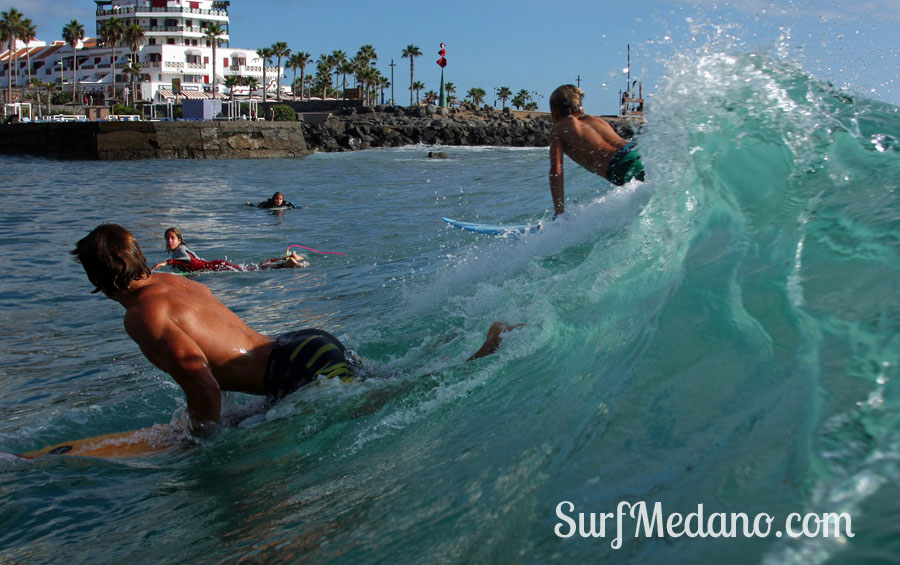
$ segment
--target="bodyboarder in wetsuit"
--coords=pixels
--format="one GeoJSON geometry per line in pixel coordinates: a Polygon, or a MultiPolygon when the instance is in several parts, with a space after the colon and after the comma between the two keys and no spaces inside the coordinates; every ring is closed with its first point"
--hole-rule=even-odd
{"type": "Polygon", "coordinates": [[[205,260],[199,257],[186,246],[179,228],[173,228],[166,229],[165,236],[166,245],[170,258],[155,265],[152,270],[168,265],[184,272],[213,271],[245,271],[283,268],[304,267],[308,266],[303,257],[294,251],[282,258],[274,258],[255,265],[245,266],[231,263],[223,259],[215,260],[205,260]]]}

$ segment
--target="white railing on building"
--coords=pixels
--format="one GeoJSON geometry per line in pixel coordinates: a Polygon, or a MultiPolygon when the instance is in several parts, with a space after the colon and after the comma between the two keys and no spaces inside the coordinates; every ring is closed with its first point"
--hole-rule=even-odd
{"type": "Polygon", "coordinates": [[[184,8],[174,7],[143,7],[139,8],[131,7],[120,8],[105,10],[96,10],[97,17],[109,16],[139,13],[173,13],[194,14],[218,16],[228,17],[227,10],[214,10],[182,7],[184,8]]]}

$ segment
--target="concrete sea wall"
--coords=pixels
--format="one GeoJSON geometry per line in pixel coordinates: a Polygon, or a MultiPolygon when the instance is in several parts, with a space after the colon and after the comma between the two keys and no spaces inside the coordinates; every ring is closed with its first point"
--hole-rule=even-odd
{"type": "Polygon", "coordinates": [[[302,132],[302,124],[294,122],[207,122],[84,122],[11,124],[0,126],[0,153],[39,156],[62,159],[89,160],[120,160],[161,158],[170,159],[283,158],[309,154],[302,132]]]}

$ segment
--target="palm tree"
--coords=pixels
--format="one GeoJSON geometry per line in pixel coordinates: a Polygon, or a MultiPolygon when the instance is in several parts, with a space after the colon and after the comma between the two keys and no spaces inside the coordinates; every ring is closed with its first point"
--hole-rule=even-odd
{"type": "Polygon", "coordinates": [[[263,77],[263,83],[262,87],[263,95],[263,103],[266,104],[267,86],[266,72],[269,59],[275,55],[270,47],[265,47],[263,48],[259,48],[256,52],[262,61],[263,77]]]}
{"type": "Polygon", "coordinates": [[[281,102],[282,96],[281,89],[282,69],[281,65],[283,57],[290,57],[291,51],[286,42],[278,41],[271,46],[272,56],[278,57],[278,79],[276,84],[277,88],[277,100],[281,102]]]}
{"type": "Polygon", "coordinates": [[[386,77],[379,72],[378,81],[378,85],[377,85],[381,92],[381,98],[380,103],[383,104],[384,102],[384,89],[391,87],[391,81],[386,77]]]}
{"type": "Polygon", "coordinates": [[[415,97],[415,102],[418,106],[419,102],[419,97],[420,91],[425,88],[425,84],[420,81],[416,81],[410,86],[411,94],[412,98],[412,92],[415,91],[416,99],[415,97]]]}
{"type": "MultiPolygon", "coordinates": [[[[124,68],[124,74],[131,77],[132,91],[132,103],[136,108],[137,102],[137,97],[135,85],[137,80],[141,74],[141,68],[137,63],[131,62],[124,68]]],[[[127,104],[127,96],[125,101],[127,104]]]]}
{"type": "Polygon", "coordinates": [[[330,75],[335,65],[333,55],[321,54],[317,62],[317,81],[323,88],[323,101],[327,96],[327,88],[330,87],[331,80],[330,75]]]}
{"type": "MultiPolygon", "coordinates": [[[[144,32],[142,27],[138,23],[133,23],[124,31],[124,40],[128,45],[132,52],[131,59],[131,67],[139,68],[137,52],[140,50],[144,40],[144,32]]],[[[132,81],[132,93],[133,101],[136,105],[137,97],[136,78],[140,78],[140,73],[131,71],[132,81]]]]}
{"type": "Polygon", "coordinates": [[[296,98],[296,93],[295,86],[297,82],[296,74],[299,68],[301,71],[301,101],[302,99],[302,84],[305,77],[305,67],[308,63],[310,57],[309,53],[302,52],[298,52],[291,55],[285,64],[292,69],[294,79],[292,83],[292,89],[296,98]]]}
{"type": "Polygon", "coordinates": [[[216,51],[219,44],[222,40],[220,38],[228,32],[218,23],[211,23],[206,26],[203,31],[204,38],[207,40],[207,44],[212,47],[212,81],[211,79],[213,98],[216,98],[218,93],[216,85],[217,58],[216,51]]]}
{"type": "Polygon", "coordinates": [[[379,85],[382,78],[383,78],[379,70],[373,66],[369,66],[356,72],[357,74],[363,84],[364,92],[364,97],[366,105],[371,105],[371,101],[374,96],[374,89],[379,85]]]}
{"type": "Polygon", "coordinates": [[[429,90],[424,93],[426,103],[430,104],[434,103],[435,100],[439,98],[439,94],[433,90],[429,90]]]}
{"type": "Polygon", "coordinates": [[[242,83],[240,76],[234,75],[230,75],[226,77],[224,83],[225,87],[229,89],[229,98],[232,102],[234,99],[234,88],[242,83]]]}
{"type": "Polygon", "coordinates": [[[44,83],[40,79],[36,77],[29,78],[29,86],[34,90],[36,99],[36,103],[39,116],[41,112],[41,102],[40,89],[44,87],[44,83]]]}
{"type": "Polygon", "coordinates": [[[124,38],[125,29],[123,21],[117,17],[112,17],[103,24],[100,33],[103,42],[111,47],[113,93],[112,98],[117,100],[117,79],[116,56],[116,45],[124,38]]]}
{"type": "Polygon", "coordinates": [[[402,51],[402,58],[410,58],[410,106],[413,106],[413,93],[415,81],[414,80],[414,58],[422,55],[422,54],[418,46],[411,44],[402,51]]]}
{"type": "Polygon", "coordinates": [[[20,37],[26,46],[27,75],[28,82],[29,84],[32,78],[30,56],[30,51],[27,46],[30,42],[36,39],[36,26],[32,23],[31,19],[26,18],[22,22],[20,37]]]}
{"type": "MultiPolygon", "coordinates": [[[[13,7],[11,9],[0,14],[0,39],[7,42],[8,53],[13,54],[17,39],[21,36],[23,19],[23,14],[13,7]]],[[[7,79],[8,83],[7,94],[7,102],[12,102],[12,70],[14,66],[13,62],[9,60],[7,71],[7,79]]]]}
{"type": "MultiPolygon", "coordinates": [[[[64,39],[68,45],[72,47],[73,51],[73,82],[72,93],[74,103],[76,95],[77,71],[77,45],[84,37],[84,26],[77,21],[73,19],[63,28],[62,33],[64,39]]],[[[49,111],[49,101],[48,103],[48,113],[49,111]]]]}
{"type": "Polygon", "coordinates": [[[531,98],[530,94],[526,89],[522,89],[514,96],[512,100],[512,104],[518,109],[524,108],[528,102],[531,98]]]}
{"type": "Polygon", "coordinates": [[[446,82],[444,87],[448,100],[452,98],[452,94],[456,93],[456,88],[454,84],[454,83],[447,81],[449,82],[446,82]]]}
{"type": "Polygon", "coordinates": [[[365,94],[364,103],[369,104],[368,95],[371,86],[375,86],[376,76],[367,71],[374,63],[378,58],[374,46],[367,44],[360,47],[354,59],[354,72],[358,81],[363,82],[363,87],[365,94]]]}
{"type": "Polygon", "coordinates": [[[503,86],[498,88],[496,92],[496,96],[502,101],[502,108],[505,109],[506,107],[506,103],[508,98],[512,97],[512,92],[509,87],[503,86]]]}
{"type": "MultiPolygon", "coordinates": [[[[339,72],[340,67],[347,61],[348,56],[344,51],[340,50],[334,50],[331,55],[332,67],[331,65],[332,70],[339,72]]],[[[338,85],[337,80],[337,74],[336,72],[335,83],[335,88],[336,90],[338,85]]]]}
{"type": "Polygon", "coordinates": [[[372,45],[367,44],[360,47],[356,55],[355,60],[357,70],[363,68],[367,68],[374,65],[378,58],[376,51],[372,45]]]}
{"type": "MultiPolygon", "coordinates": [[[[356,68],[354,62],[350,60],[346,60],[338,65],[337,70],[341,73],[342,77],[342,87],[345,92],[347,88],[347,75],[355,73],[356,68]]],[[[345,94],[342,96],[345,97],[345,94]]]]}
{"type": "Polygon", "coordinates": [[[47,114],[50,115],[51,111],[51,106],[52,98],[54,91],[61,87],[54,82],[49,81],[43,83],[43,87],[47,88],[47,114]]]}
{"type": "Polygon", "coordinates": [[[301,101],[303,100],[303,95],[305,83],[305,70],[306,66],[310,63],[311,59],[311,54],[307,52],[300,52],[295,54],[300,70],[301,101]]]}
{"type": "Polygon", "coordinates": [[[486,93],[484,89],[477,87],[473,87],[468,91],[467,95],[472,101],[472,102],[476,107],[481,105],[486,95],[486,93]]]}

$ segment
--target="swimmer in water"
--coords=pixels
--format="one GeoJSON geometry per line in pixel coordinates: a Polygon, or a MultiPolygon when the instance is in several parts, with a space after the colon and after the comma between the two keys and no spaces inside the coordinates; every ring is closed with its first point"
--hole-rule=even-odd
{"type": "MultiPolygon", "coordinates": [[[[300,207],[284,199],[284,195],[280,192],[275,192],[273,196],[266,200],[258,202],[255,206],[259,208],[271,209],[272,208],[298,208],[300,207]]],[[[245,204],[249,206],[254,206],[249,200],[245,204]]]]}

